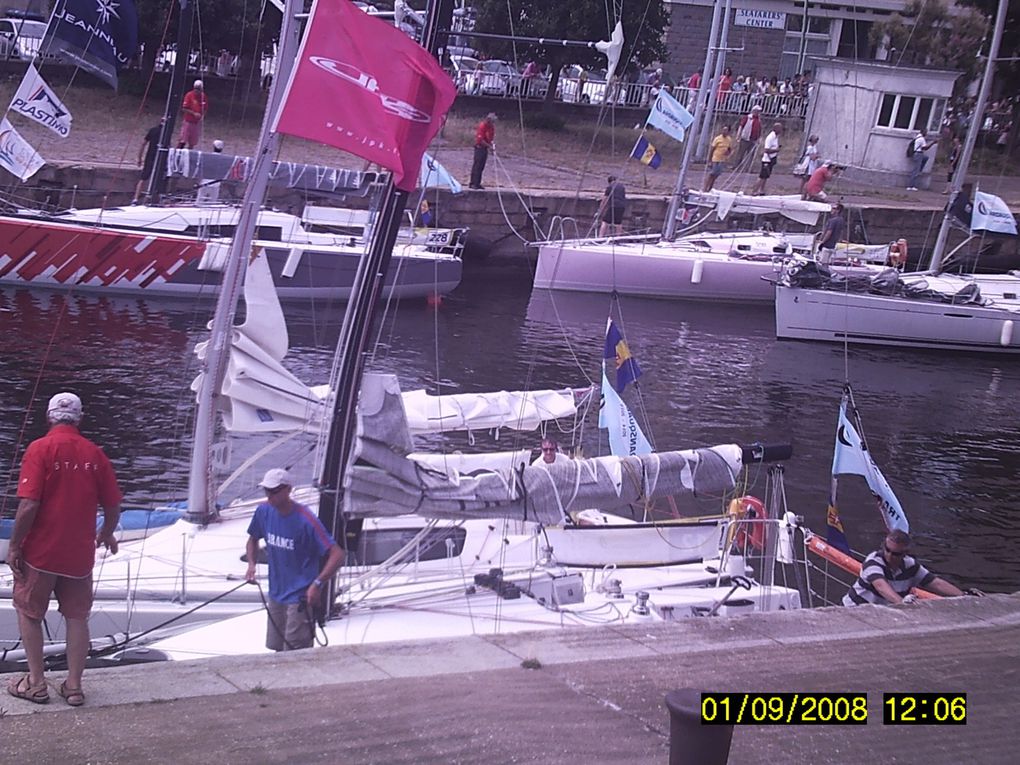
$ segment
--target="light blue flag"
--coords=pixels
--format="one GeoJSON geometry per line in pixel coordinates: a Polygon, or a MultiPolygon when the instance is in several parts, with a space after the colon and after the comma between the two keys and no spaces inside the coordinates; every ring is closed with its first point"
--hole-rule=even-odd
{"type": "Polygon", "coordinates": [[[686,129],[693,123],[694,118],[681,103],[662,89],[652,107],[648,117],[646,123],[663,131],[678,141],[683,141],[686,129]]]}
{"type": "Polygon", "coordinates": [[[599,417],[599,427],[608,430],[611,453],[615,456],[631,456],[651,453],[652,449],[631,412],[610,384],[603,367],[602,384],[602,399],[599,417]]]}
{"type": "Polygon", "coordinates": [[[423,189],[433,187],[449,187],[452,193],[457,194],[462,193],[462,185],[450,174],[448,170],[430,155],[425,152],[420,166],[418,187],[423,189]]]}
{"type": "Polygon", "coordinates": [[[832,475],[852,474],[864,476],[875,498],[886,525],[890,529],[900,529],[909,533],[909,524],[902,508],[892,489],[864,446],[857,431],[846,415],[847,403],[845,399],[841,404],[832,465],[832,475]]]}

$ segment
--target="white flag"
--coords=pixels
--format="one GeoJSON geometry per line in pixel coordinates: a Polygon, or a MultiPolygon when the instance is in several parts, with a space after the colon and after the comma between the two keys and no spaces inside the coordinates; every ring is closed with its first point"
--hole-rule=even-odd
{"type": "Polygon", "coordinates": [[[878,504],[888,529],[900,529],[909,533],[909,524],[897,497],[881,472],[862,443],[859,435],[846,414],[846,400],[841,403],[831,472],[833,476],[844,474],[854,474],[863,476],[868,484],[878,504]]]}
{"type": "Polygon", "coordinates": [[[615,456],[631,456],[651,453],[652,449],[632,413],[610,384],[603,367],[602,386],[602,400],[599,415],[599,427],[608,430],[611,453],[615,456]]]}
{"type": "Polygon", "coordinates": [[[29,143],[23,139],[5,117],[0,123],[0,166],[6,169],[21,180],[25,181],[37,172],[46,163],[29,143]]]}
{"type": "Polygon", "coordinates": [[[694,117],[686,110],[682,104],[662,89],[652,107],[648,117],[646,123],[663,131],[678,141],[683,141],[686,129],[693,123],[694,117]]]}
{"type": "Polygon", "coordinates": [[[47,127],[62,137],[67,137],[71,129],[72,115],[39,74],[33,64],[29,64],[28,69],[10,105],[10,111],[47,127]]]}
{"type": "Polygon", "coordinates": [[[971,224],[971,232],[980,230],[1017,236],[1017,228],[1014,216],[1002,199],[994,195],[981,192],[975,192],[971,224]]]}

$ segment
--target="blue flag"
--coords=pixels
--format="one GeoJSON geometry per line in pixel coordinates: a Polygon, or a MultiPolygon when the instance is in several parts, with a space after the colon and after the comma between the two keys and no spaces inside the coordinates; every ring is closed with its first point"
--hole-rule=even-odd
{"type": "Polygon", "coordinates": [[[40,47],[45,54],[58,54],[64,59],[89,72],[113,87],[117,88],[117,71],[125,66],[137,50],[138,20],[133,0],[58,0],[40,47]]]}
{"type": "Polygon", "coordinates": [[[599,416],[599,427],[608,431],[611,453],[616,456],[631,456],[651,453],[652,449],[630,410],[609,383],[604,369],[603,371],[602,384],[602,398],[599,416]]]}
{"type": "Polygon", "coordinates": [[[661,165],[661,156],[655,147],[644,137],[639,137],[631,153],[631,157],[637,159],[642,163],[654,169],[661,165]]]}
{"type": "Polygon", "coordinates": [[[604,359],[615,359],[616,381],[615,390],[622,393],[628,383],[635,381],[641,376],[642,370],[631,354],[627,345],[611,318],[608,323],[604,351],[604,359]]]}
{"type": "Polygon", "coordinates": [[[436,187],[448,187],[453,194],[460,194],[463,189],[461,184],[451,175],[447,169],[430,155],[425,152],[420,166],[418,187],[422,189],[436,187]]]}

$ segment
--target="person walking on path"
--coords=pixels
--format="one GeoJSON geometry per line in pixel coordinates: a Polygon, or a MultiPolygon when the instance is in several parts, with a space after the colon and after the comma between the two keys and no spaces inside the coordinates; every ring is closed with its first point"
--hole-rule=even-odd
{"type": "Polygon", "coordinates": [[[821,167],[814,171],[804,185],[804,190],[802,194],[802,200],[824,202],[828,199],[825,190],[826,184],[831,180],[840,172],[841,168],[832,160],[826,160],[821,167]]]}
{"type": "Polygon", "coordinates": [[[603,237],[613,235],[621,235],[623,231],[622,223],[627,204],[626,191],[624,184],[611,174],[608,178],[608,183],[599,207],[600,228],[598,236],[603,237]]]}
{"type": "Polygon", "coordinates": [[[743,116],[738,124],[737,135],[739,142],[739,149],[735,164],[740,165],[746,156],[753,151],[761,136],[762,126],[760,116],[762,109],[761,105],[755,105],[748,114],[743,116]]]}
{"type": "Polygon", "coordinates": [[[819,140],[818,135],[810,135],[800,162],[794,167],[793,176],[801,178],[800,192],[803,197],[805,185],[812,175],[819,168],[819,150],[817,145],[819,140]]]}
{"type": "Polygon", "coordinates": [[[942,193],[947,196],[952,186],[952,181],[957,168],[962,147],[960,137],[954,134],[952,137],[952,143],[949,154],[947,159],[948,165],[947,171],[946,186],[942,193]]]}
{"type": "Polygon", "coordinates": [[[248,528],[246,581],[255,582],[259,540],[265,540],[269,567],[269,591],[266,607],[268,615],[266,646],[274,652],[312,647],[314,634],[314,612],[327,590],[327,583],[344,561],[344,552],[308,507],[291,499],[293,482],[286,470],[275,468],[267,471],[259,485],[266,491],[266,502],[259,504],[248,528]]]}
{"type": "Polygon", "coordinates": [[[910,146],[909,158],[912,164],[911,171],[907,185],[906,190],[911,191],[917,191],[919,179],[928,160],[928,158],[925,152],[937,144],[937,139],[933,139],[929,142],[922,131],[918,131],[910,146]]]}
{"type": "Polygon", "coordinates": [[[751,191],[751,195],[764,195],[766,184],[774,169],[781,145],[779,140],[782,132],[782,123],[775,122],[772,130],[765,138],[758,179],[751,191]]]}
{"type": "Polygon", "coordinates": [[[720,133],[713,140],[710,147],[709,168],[704,180],[703,191],[711,191],[717,178],[724,172],[727,158],[732,154],[732,139],[729,125],[723,125],[720,133]]]}
{"type": "Polygon", "coordinates": [[[491,111],[479,124],[476,129],[474,148],[474,155],[470,177],[469,188],[479,190],[484,188],[481,184],[483,172],[485,168],[489,152],[495,148],[495,123],[498,116],[491,111]]]}
{"type": "Polygon", "coordinates": [[[824,230],[818,234],[819,240],[818,261],[824,265],[828,266],[842,235],[845,225],[843,204],[834,204],[824,230]]]}
{"type": "Polygon", "coordinates": [[[194,81],[192,90],[188,91],[183,98],[182,107],[183,117],[181,134],[177,149],[184,148],[192,149],[196,147],[201,140],[203,124],[208,108],[208,98],[204,91],[204,82],[199,79],[194,81]]]}
{"type": "Polygon", "coordinates": [[[11,696],[39,704],[50,701],[45,679],[43,622],[51,597],[55,595],[66,624],[66,657],[68,673],[58,692],[69,706],[80,706],[86,701],[81,682],[90,643],[88,622],[93,600],[92,577],[96,547],[103,546],[115,555],[119,547],[114,534],[120,515],[121,494],[112,465],[100,447],[83,437],[78,429],[82,416],[81,399],[70,391],[52,396],[47,407],[48,433],[28,445],[23,458],[17,493],[19,502],[6,560],[14,576],[13,601],[30,672],[10,681],[7,690],[11,696]],[[96,533],[96,510],[101,505],[105,517],[100,531],[96,533]]]}
{"type": "Polygon", "coordinates": [[[165,122],[165,117],[159,123],[148,130],[139,149],[138,158],[138,165],[142,168],[131,205],[136,205],[140,202],[145,184],[150,180],[157,156],[162,129],[165,122]]]}
{"type": "Polygon", "coordinates": [[[889,605],[914,602],[917,597],[910,592],[912,588],[920,587],[945,597],[955,597],[965,595],[962,590],[926,569],[917,559],[909,554],[911,540],[909,534],[899,529],[888,532],[881,548],[871,553],[863,562],[860,574],[842,601],[843,605],[849,607],[868,604],[889,605]]]}

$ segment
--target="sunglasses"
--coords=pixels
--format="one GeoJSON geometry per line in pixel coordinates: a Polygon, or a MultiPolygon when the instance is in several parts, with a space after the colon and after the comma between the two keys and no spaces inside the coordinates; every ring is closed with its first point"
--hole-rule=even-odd
{"type": "Polygon", "coordinates": [[[284,486],[281,485],[271,489],[266,487],[265,490],[266,496],[272,496],[278,493],[283,490],[284,486]]]}
{"type": "Polygon", "coordinates": [[[557,448],[542,448],[541,451],[544,452],[555,452],[557,448]]]}
{"type": "Polygon", "coordinates": [[[886,545],[884,545],[884,549],[886,553],[892,557],[903,557],[907,555],[909,551],[898,551],[892,550],[886,545]]]}

